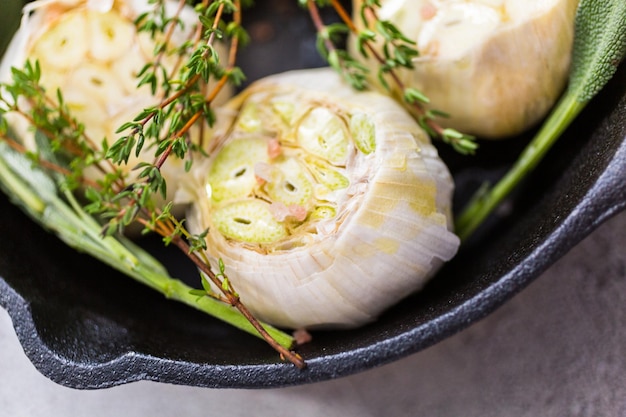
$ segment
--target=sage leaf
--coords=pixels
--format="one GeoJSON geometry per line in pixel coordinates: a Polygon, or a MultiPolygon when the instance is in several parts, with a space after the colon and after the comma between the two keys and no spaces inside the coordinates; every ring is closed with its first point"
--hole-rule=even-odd
{"type": "Polygon", "coordinates": [[[568,94],[575,94],[579,101],[588,101],[595,96],[612,77],[617,69],[619,63],[626,53],[626,0],[608,0],[604,1],[592,0],[581,0],[576,19],[570,85],[568,94]]]}

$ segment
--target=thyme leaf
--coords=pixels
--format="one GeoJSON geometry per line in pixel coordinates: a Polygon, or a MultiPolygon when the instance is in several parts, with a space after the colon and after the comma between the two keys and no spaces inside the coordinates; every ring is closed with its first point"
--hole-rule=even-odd
{"type": "Polygon", "coordinates": [[[430,101],[423,93],[414,88],[406,86],[398,75],[400,69],[413,69],[413,60],[420,55],[415,42],[402,33],[397,26],[390,21],[379,18],[377,12],[381,5],[379,0],[363,1],[358,14],[363,22],[365,29],[361,31],[338,0],[317,1],[313,0],[300,0],[300,4],[307,6],[318,35],[317,48],[321,56],[355,89],[362,90],[369,88],[370,70],[346,51],[336,46],[344,42],[349,33],[355,37],[356,49],[365,58],[372,57],[379,63],[375,76],[381,86],[389,92],[393,91],[392,83],[401,93],[401,97],[420,125],[430,136],[452,146],[458,152],[464,154],[473,154],[478,147],[474,137],[454,130],[442,127],[437,120],[446,114],[442,112],[425,110],[424,105],[430,101]],[[343,23],[324,24],[317,7],[333,6],[343,23]]]}
{"type": "Polygon", "coordinates": [[[176,28],[185,28],[179,15],[187,2],[180,0],[175,15],[168,15],[164,0],[151,0],[152,10],[141,14],[136,20],[137,30],[148,32],[155,40],[154,61],[142,68],[137,79],[139,86],[148,84],[158,102],[116,129],[121,136],[110,145],[105,138],[98,143],[87,136],[84,128],[70,113],[59,90],[55,100],[40,86],[41,68],[37,62],[27,62],[23,69],[12,68],[13,82],[0,85],[0,185],[37,221],[71,246],[86,252],[167,296],[191,305],[264,339],[284,358],[301,368],[305,366],[303,359],[291,350],[294,338],[259,321],[250,313],[229,281],[223,263],[219,263],[219,272],[214,272],[204,252],[206,248],[205,234],[191,235],[172,213],[172,204],[161,206],[153,196],[167,197],[167,184],[160,170],[168,158],[174,156],[185,160],[185,168],[189,169],[194,151],[201,149],[189,139],[190,129],[197,123],[212,123],[215,119],[211,105],[217,94],[228,82],[241,83],[245,76],[235,65],[237,47],[248,39],[241,25],[242,2],[238,0],[203,1],[195,7],[199,19],[188,40],[173,49],[169,41],[176,28]],[[207,296],[198,298],[195,290],[168,276],[158,262],[123,236],[125,229],[134,222],[144,226],[144,232],[151,231],[161,235],[165,244],[179,247],[201,271],[203,289],[207,278],[222,295],[206,292],[207,296]],[[3,116],[9,112],[25,119],[36,132],[37,151],[33,151],[10,135],[10,127],[3,116]],[[139,162],[132,175],[120,168],[145,151],[154,151],[154,161],[139,162]],[[231,36],[228,60],[223,65],[213,43],[226,36],[231,36]],[[167,53],[179,60],[170,73],[161,62],[167,53]],[[87,167],[95,167],[102,175],[95,181],[84,174],[87,167]],[[80,192],[87,202],[81,204],[74,191],[80,192]],[[209,79],[217,81],[212,89],[207,86],[209,79]],[[226,25],[223,20],[231,14],[233,19],[226,25]]]}

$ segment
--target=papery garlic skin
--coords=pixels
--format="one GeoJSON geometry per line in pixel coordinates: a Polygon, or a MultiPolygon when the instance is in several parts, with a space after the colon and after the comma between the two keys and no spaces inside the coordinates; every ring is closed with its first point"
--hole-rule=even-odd
{"type": "MultiPolygon", "coordinates": [[[[109,146],[128,132],[115,133],[121,125],[132,120],[145,109],[156,106],[164,99],[160,85],[154,95],[148,84],[138,88],[137,74],[146,64],[154,61],[155,40],[146,32],[138,32],[134,22],[139,15],[155,8],[146,0],[40,0],[26,4],[21,25],[11,42],[0,66],[0,82],[11,82],[11,67],[22,69],[27,60],[38,61],[41,67],[41,83],[52,101],[56,101],[56,90],[60,90],[71,115],[85,126],[85,134],[98,148],[105,137],[109,146]]],[[[181,65],[178,55],[171,53],[176,46],[189,39],[198,23],[197,16],[192,7],[185,5],[179,16],[183,27],[177,25],[161,63],[170,74],[181,65]]],[[[178,184],[184,175],[183,161],[172,155],[163,167],[162,172],[168,183],[168,200],[173,199],[178,184]]],[[[34,135],[29,123],[19,115],[7,113],[6,117],[12,129],[29,149],[35,149],[34,135]]],[[[128,163],[118,167],[128,174],[140,162],[153,162],[155,148],[146,146],[138,158],[133,151],[128,163]]],[[[231,87],[226,87],[213,104],[221,104],[232,95],[231,87]]],[[[168,0],[166,4],[169,16],[173,16],[179,7],[179,1],[168,0]]],[[[102,174],[97,169],[87,169],[84,175],[91,180],[98,179],[102,174]]],[[[198,141],[201,129],[195,125],[190,134],[198,141]]],[[[217,48],[221,56],[226,56],[224,46],[218,43],[217,48]]]]}
{"type": "MultiPolygon", "coordinates": [[[[487,139],[499,139],[516,135],[537,124],[555,103],[566,85],[571,58],[574,21],[578,0],[382,0],[377,17],[393,22],[407,37],[415,42],[420,55],[413,61],[414,69],[399,69],[398,74],[405,85],[422,91],[430,100],[429,108],[441,110],[449,114],[450,118],[441,120],[442,125],[487,139]]],[[[358,15],[364,0],[355,0],[353,4],[354,17],[360,31],[364,24],[358,15]]],[[[377,64],[372,58],[366,59],[354,51],[354,56],[366,62],[372,69],[372,81],[376,83],[377,64]]],[[[399,91],[390,80],[395,95],[399,91]]],[[[355,40],[353,36],[350,47],[354,50],[355,40]]]]}
{"type": "Polygon", "coordinates": [[[229,279],[242,301],[259,319],[287,328],[351,328],[374,320],[382,311],[422,287],[443,263],[455,255],[460,241],[452,232],[451,215],[452,177],[427,136],[404,109],[390,98],[375,92],[355,92],[331,70],[325,68],[290,72],[269,77],[257,82],[231,101],[219,114],[209,158],[196,162],[192,170],[194,180],[185,188],[193,202],[186,223],[193,233],[199,233],[208,228],[207,253],[215,268],[217,259],[222,259],[229,279]]]}

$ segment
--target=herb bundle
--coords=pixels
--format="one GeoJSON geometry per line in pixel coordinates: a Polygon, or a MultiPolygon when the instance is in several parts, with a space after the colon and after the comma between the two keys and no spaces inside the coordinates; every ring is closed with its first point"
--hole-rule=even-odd
{"type": "MultiPolygon", "coordinates": [[[[191,10],[185,1],[146,0],[149,7],[133,16],[133,25],[137,33],[148,35],[152,57],[133,73],[135,87],[149,92],[152,101],[114,128],[114,141],[109,142],[82,121],[64,89],[44,88],[46,72],[39,61],[26,61],[24,68],[10,68],[11,79],[0,84],[0,176],[3,189],[37,221],[71,245],[80,249],[170,297],[190,305],[262,337],[286,359],[303,368],[304,360],[293,350],[294,338],[265,323],[261,323],[242,301],[226,273],[228,266],[221,259],[211,260],[206,255],[208,230],[190,232],[179,215],[175,202],[176,181],[188,181],[186,175],[168,177],[167,170],[173,164],[178,172],[190,172],[197,161],[207,156],[213,129],[219,114],[214,103],[227,86],[240,86],[246,77],[237,65],[237,52],[249,38],[241,22],[248,3],[238,0],[205,0],[193,6],[193,23],[183,17],[191,10]],[[160,234],[165,244],[180,248],[201,271],[201,284],[196,290],[169,276],[164,268],[124,235],[135,224],[144,232],[160,234]],[[29,142],[15,133],[25,124],[36,131],[29,142]],[[218,41],[228,45],[225,53],[218,52],[218,41]]],[[[364,1],[357,12],[367,28],[360,31],[344,6],[337,0],[299,0],[308,11],[318,32],[318,50],[331,66],[356,90],[368,89],[371,75],[363,64],[341,46],[349,35],[355,37],[358,53],[379,62],[376,76],[384,87],[391,90],[388,79],[402,92],[400,99],[410,107],[419,125],[433,138],[442,140],[464,155],[477,151],[475,138],[439,124],[445,112],[424,109],[430,99],[397,77],[398,68],[411,68],[419,54],[414,41],[405,36],[393,23],[378,17],[379,0],[364,1]],[[319,15],[320,7],[334,8],[342,23],[325,24],[319,15]]],[[[626,7],[618,0],[607,2],[606,9],[597,2],[583,0],[579,9],[571,84],[565,96],[536,140],[510,174],[492,192],[467,209],[458,220],[459,234],[465,239],[528,171],[536,165],[547,149],[609,77],[624,54],[626,7]]],[[[33,2],[26,12],[46,8],[46,2],[33,2]]],[[[104,33],[114,33],[119,29],[111,23],[104,33]]],[[[111,7],[118,7],[125,2],[111,1],[111,7]]],[[[106,79],[104,74],[93,85],[106,79]]]]}

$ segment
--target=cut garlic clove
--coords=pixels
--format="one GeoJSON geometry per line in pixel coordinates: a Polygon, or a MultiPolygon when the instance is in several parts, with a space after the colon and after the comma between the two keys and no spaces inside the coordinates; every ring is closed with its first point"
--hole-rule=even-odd
{"type": "Polygon", "coordinates": [[[345,130],[345,123],[333,112],[330,109],[319,106],[312,109],[299,124],[297,131],[297,137],[299,145],[308,152],[314,155],[327,160],[332,164],[337,165],[343,165],[347,156],[348,150],[348,139],[345,130]]]}
{"type": "Polygon", "coordinates": [[[90,38],[89,53],[95,60],[105,63],[114,62],[129,52],[136,36],[136,28],[132,21],[119,14],[112,11],[105,13],[94,11],[87,13],[87,19],[89,30],[89,40],[90,38]]]}
{"type": "Polygon", "coordinates": [[[128,52],[111,63],[111,72],[115,74],[121,86],[124,90],[124,94],[130,96],[138,94],[145,96],[150,95],[150,85],[144,85],[140,88],[138,87],[139,81],[137,77],[140,71],[146,63],[146,56],[141,54],[137,45],[133,45],[128,52]]]}
{"type": "Polygon", "coordinates": [[[229,143],[220,150],[212,165],[207,177],[207,180],[212,190],[212,198],[215,202],[246,197],[252,193],[257,182],[255,174],[255,164],[260,163],[267,162],[269,159],[267,155],[267,143],[261,138],[242,138],[229,143]]]}
{"type": "Polygon", "coordinates": [[[95,101],[99,103],[104,107],[112,107],[111,112],[106,112],[101,115],[110,116],[122,104],[121,100],[125,94],[122,84],[116,76],[110,69],[94,63],[85,62],[76,68],[70,73],[65,85],[62,86],[62,92],[68,100],[82,101],[85,105],[89,106],[91,102],[95,101]]]}
{"type": "MultiPolygon", "coordinates": [[[[319,158],[311,157],[305,157],[305,161],[310,172],[318,183],[330,191],[340,190],[349,187],[350,183],[349,179],[338,170],[334,168],[323,160],[319,158]]],[[[358,144],[357,138],[353,136],[356,145],[358,148],[358,144]]]]}
{"type": "Polygon", "coordinates": [[[265,188],[271,201],[281,203],[287,206],[294,205],[308,207],[313,194],[313,187],[305,170],[295,158],[289,158],[274,164],[275,170],[275,176],[265,184],[265,188]]]}
{"type": "MultiPolygon", "coordinates": [[[[573,37],[573,26],[578,0],[392,0],[382,0],[378,15],[382,19],[391,21],[410,39],[414,41],[420,54],[413,62],[414,69],[399,69],[397,73],[404,84],[422,91],[430,100],[428,107],[444,111],[451,117],[440,121],[446,126],[487,139],[503,138],[518,134],[539,122],[556,102],[567,81],[573,37]]],[[[362,58],[355,49],[356,37],[349,41],[355,56],[362,60],[372,69],[379,65],[372,59],[362,58]]],[[[354,0],[355,19],[359,30],[364,27],[358,14],[364,0],[354,0]]],[[[388,80],[395,94],[401,96],[393,81],[388,80]]],[[[377,71],[373,69],[371,81],[375,84],[377,71]]]]}
{"type": "Polygon", "coordinates": [[[86,55],[89,50],[88,22],[84,13],[69,13],[61,16],[45,35],[40,37],[36,43],[32,46],[32,51],[29,55],[40,60],[43,68],[49,65],[55,69],[66,70],[73,68],[85,62],[86,55]]]}
{"type": "Polygon", "coordinates": [[[242,201],[234,202],[217,209],[211,214],[212,222],[217,228],[222,235],[230,239],[254,244],[261,243],[266,244],[275,242],[287,236],[287,231],[285,226],[279,221],[275,217],[268,203],[260,200],[249,199],[242,201]]]}
{"type": "Polygon", "coordinates": [[[188,226],[195,234],[207,230],[207,255],[216,263],[219,258],[223,261],[230,281],[246,306],[259,318],[279,326],[294,328],[346,328],[358,326],[373,320],[385,309],[417,290],[457,251],[459,240],[451,231],[451,200],[453,185],[450,174],[426,135],[402,107],[386,96],[372,92],[356,93],[329,68],[279,74],[257,82],[228,103],[216,126],[216,142],[210,146],[210,156],[192,167],[192,179],[185,188],[192,203],[187,219],[188,226]],[[205,190],[219,188],[230,181],[226,175],[221,183],[212,173],[225,159],[233,166],[254,166],[262,180],[247,187],[248,195],[237,193],[230,198],[212,198],[205,190]],[[255,140],[270,143],[275,140],[282,144],[280,156],[271,159],[260,150],[234,155],[228,150],[250,134],[249,123],[240,124],[236,111],[255,108],[255,140]],[[325,143],[324,151],[316,146],[321,138],[325,143]]]}

